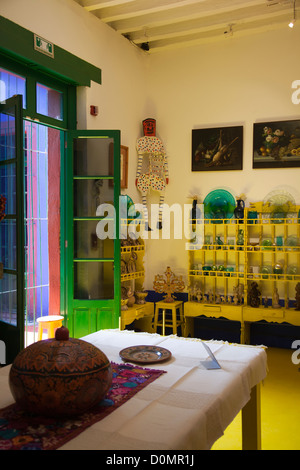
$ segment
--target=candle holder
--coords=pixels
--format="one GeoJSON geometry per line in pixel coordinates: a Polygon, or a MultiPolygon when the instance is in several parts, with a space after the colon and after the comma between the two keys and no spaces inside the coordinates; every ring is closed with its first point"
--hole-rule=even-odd
{"type": "Polygon", "coordinates": [[[170,303],[174,302],[173,293],[182,292],[184,289],[185,285],[182,279],[182,276],[177,276],[172,272],[170,267],[168,266],[165,272],[165,276],[157,274],[155,277],[153,285],[155,292],[161,293],[165,293],[167,294],[163,301],[170,303]]]}

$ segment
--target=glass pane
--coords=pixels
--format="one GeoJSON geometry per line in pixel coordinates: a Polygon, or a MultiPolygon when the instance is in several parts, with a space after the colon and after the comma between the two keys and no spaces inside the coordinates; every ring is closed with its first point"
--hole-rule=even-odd
{"type": "Polygon", "coordinates": [[[37,83],[36,90],[37,112],[44,115],[55,119],[62,120],[63,118],[63,93],[59,91],[53,89],[41,84],[37,83]]]}
{"type": "Polygon", "coordinates": [[[1,281],[0,304],[0,321],[13,325],[17,326],[17,285],[16,287],[17,278],[15,274],[4,273],[1,281]]]}
{"type": "Polygon", "coordinates": [[[16,157],[15,140],[15,117],[9,113],[0,113],[0,124],[1,128],[0,141],[0,161],[12,159],[16,157]]]}
{"type": "Polygon", "coordinates": [[[74,165],[74,176],[113,176],[113,139],[109,138],[79,138],[73,140],[74,148],[74,157],[73,161],[74,165]]]}
{"type": "Polygon", "coordinates": [[[16,166],[14,162],[5,166],[0,166],[0,194],[6,197],[6,204],[5,211],[6,215],[10,214],[11,215],[16,214],[16,166]]]}
{"type": "Polygon", "coordinates": [[[6,70],[0,67],[0,101],[4,101],[9,98],[13,96],[18,94],[23,96],[23,108],[26,109],[26,79],[16,74],[6,70]]]}
{"type": "MultiPolygon", "coordinates": [[[[25,216],[27,221],[32,219],[34,223],[39,223],[40,220],[47,220],[48,214],[48,152],[50,152],[52,143],[48,137],[48,128],[42,125],[25,121],[24,159],[25,185],[25,192],[26,196],[25,203],[25,216]]],[[[52,152],[57,151],[57,144],[52,150],[52,152]]]]}
{"type": "Polygon", "coordinates": [[[25,220],[25,289],[26,327],[27,341],[30,341],[30,333],[37,330],[36,318],[60,311],[60,245],[59,241],[60,221],[60,140],[63,133],[57,129],[52,128],[36,123],[25,121],[24,158],[24,174],[25,196],[24,204],[25,220]]]}
{"type": "MultiPolygon", "coordinates": [[[[22,123],[17,123],[15,116],[18,112],[18,107],[20,103],[20,97],[7,98],[7,101],[1,105],[0,122],[1,131],[0,132],[0,194],[4,195],[6,199],[6,204],[5,211],[6,217],[0,222],[0,260],[3,264],[4,270],[2,279],[0,281],[0,320],[11,325],[16,326],[21,316],[25,312],[18,312],[17,276],[18,263],[17,230],[17,224],[16,215],[17,209],[16,162],[21,152],[16,147],[18,141],[16,132],[22,132],[22,123]]],[[[11,333],[16,335],[11,329],[11,333]]]]}
{"type": "Polygon", "coordinates": [[[16,221],[4,218],[0,224],[0,259],[3,264],[5,268],[14,270],[17,268],[16,249],[17,251],[16,244],[16,221]]]}
{"type": "Polygon", "coordinates": [[[74,217],[95,217],[98,206],[105,203],[113,205],[114,197],[114,189],[111,185],[111,180],[95,179],[89,179],[85,180],[74,180],[74,217]]]}
{"type": "Polygon", "coordinates": [[[98,258],[102,259],[114,257],[114,243],[113,239],[108,238],[103,240],[99,239],[96,232],[98,221],[74,221],[74,258],[98,258]]]}
{"type": "Polygon", "coordinates": [[[114,270],[113,262],[76,262],[74,265],[74,298],[77,299],[97,300],[114,299],[114,270]]]}

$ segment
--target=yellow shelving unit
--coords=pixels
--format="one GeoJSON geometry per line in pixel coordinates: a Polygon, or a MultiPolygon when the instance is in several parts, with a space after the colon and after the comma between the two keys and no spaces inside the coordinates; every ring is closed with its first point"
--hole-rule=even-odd
{"type": "Polygon", "coordinates": [[[245,229],[246,235],[245,240],[246,262],[246,280],[245,303],[243,309],[244,337],[245,342],[249,342],[249,327],[252,322],[261,321],[281,323],[285,322],[300,327],[300,311],[295,310],[291,301],[295,300],[295,288],[300,279],[300,235],[299,212],[300,206],[290,204],[286,214],[273,214],[272,209],[269,205],[261,203],[252,203],[245,213],[245,229]],[[260,304],[257,308],[251,307],[248,295],[252,282],[256,282],[261,295],[260,304]],[[250,219],[249,213],[257,213],[257,219],[250,219]],[[279,305],[275,305],[279,297],[279,305]]]}
{"type": "MultiPolygon", "coordinates": [[[[144,241],[140,236],[135,240],[128,235],[128,238],[121,243],[121,292],[130,287],[136,298],[136,303],[138,300],[136,293],[143,291],[144,278],[145,274],[144,264],[145,246],[144,241]]],[[[121,306],[121,310],[120,327],[122,331],[125,327],[135,321],[135,326],[142,331],[153,332],[154,303],[150,302],[146,302],[141,304],[137,303],[123,310],[121,306]]],[[[128,221],[124,220],[121,227],[128,226],[128,221]]]]}
{"type": "Polygon", "coordinates": [[[189,283],[189,299],[184,305],[185,329],[185,336],[194,336],[194,318],[202,315],[206,317],[217,318],[223,317],[232,320],[242,322],[242,305],[239,297],[243,287],[244,275],[245,253],[243,247],[244,224],[236,223],[236,219],[197,219],[196,223],[202,226],[194,231],[203,233],[201,246],[190,242],[189,249],[189,269],[188,273],[189,283]]]}
{"type": "Polygon", "coordinates": [[[203,239],[201,244],[189,243],[189,300],[184,304],[185,336],[194,335],[194,318],[202,315],[213,318],[224,318],[241,323],[241,342],[249,342],[249,327],[251,322],[263,320],[270,322],[286,322],[300,327],[300,311],[296,311],[291,301],[295,299],[295,288],[300,279],[300,235],[299,212],[300,206],[290,205],[288,212],[275,218],[270,207],[261,202],[252,204],[244,211],[244,219],[197,219],[196,223],[202,224],[203,239]],[[257,307],[250,306],[251,282],[255,282],[260,293],[257,307]],[[276,305],[278,297],[281,301],[276,305]],[[256,218],[252,219],[254,213],[256,218]]]}

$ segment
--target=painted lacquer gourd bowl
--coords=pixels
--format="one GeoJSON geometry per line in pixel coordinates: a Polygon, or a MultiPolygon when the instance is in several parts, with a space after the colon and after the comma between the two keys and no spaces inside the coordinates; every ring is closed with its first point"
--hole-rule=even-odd
{"type": "Polygon", "coordinates": [[[81,414],[91,409],[105,397],[111,385],[112,379],[112,370],[110,362],[104,353],[96,347],[89,343],[79,339],[69,338],[68,328],[62,327],[56,330],[55,338],[36,342],[20,352],[15,359],[10,370],[9,381],[10,389],[17,404],[29,412],[45,416],[73,416],[81,414]]]}

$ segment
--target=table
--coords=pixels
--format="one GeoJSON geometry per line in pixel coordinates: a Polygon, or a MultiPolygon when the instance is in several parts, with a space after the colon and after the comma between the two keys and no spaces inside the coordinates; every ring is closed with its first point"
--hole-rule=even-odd
{"type": "Polygon", "coordinates": [[[154,302],[145,302],[145,304],[141,304],[139,305],[135,303],[133,307],[130,307],[126,310],[121,310],[120,325],[120,329],[123,330],[135,320],[135,325],[143,331],[150,332],[154,332],[153,326],[154,308],[154,302]]]}
{"type": "MultiPolygon", "coordinates": [[[[98,347],[114,362],[122,362],[119,355],[120,350],[126,347],[136,345],[158,345],[168,349],[173,357],[166,362],[144,366],[163,370],[167,372],[154,381],[109,415],[60,448],[62,450],[94,450],[98,449],[113,450],[193,450],[210,449],[213,444],[223,433],[226,428],[242,408],[243,430],[243,449],[255,449],[260,447],[259,383],[266,377],[267,362],[265,349],[261,347],[233,345],[220,341],[206,341],[222,368],[208,371],[200,362],[209,358],[201,340],[179,337],[175,335],[165,336],[147,333],[137,333],[125,330],[102,330],[82,338],[98,347]]],[[[9,370],[8,366],[0,370],[0,384],[1,390],[0,407],[6,406],[13,402],[10,392],[7,378],[9,370]]]]}

